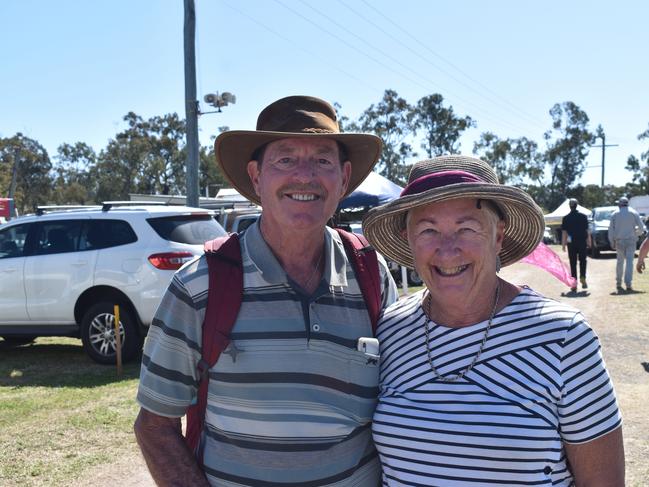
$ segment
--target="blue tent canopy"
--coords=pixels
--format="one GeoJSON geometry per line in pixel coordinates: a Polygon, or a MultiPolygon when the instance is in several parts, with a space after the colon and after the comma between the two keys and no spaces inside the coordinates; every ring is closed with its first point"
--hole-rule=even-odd
{"type": "Polygon", "coordinates": [[[402,190],[401,187],[375,172],[371,172],[361,184],[349,195],[340,202],[338,208],[339,210],[353,208],[374,207],[388,202],[399,197],[402,190]]]}

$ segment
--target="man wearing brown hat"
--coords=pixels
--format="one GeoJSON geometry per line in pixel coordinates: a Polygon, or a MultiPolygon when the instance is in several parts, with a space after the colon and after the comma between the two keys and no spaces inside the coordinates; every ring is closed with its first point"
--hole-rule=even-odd
{"type": "MultiPolygon", "coordinates": [[[[341,200],[368,176],[380,153],[382,141],[373,135],[340,133],[334,109],[328,103],[313,97],[294,96],[275,101],[260,113],[256,131],[232,131],[221,134],[215,142],[216,159],[236,190],[264,208],[260,220],[240,236],[243,271],[243,300],[230,336],[230,344],[209,372],[209,393],[204,428],[197,461],[181,436],[180,419],[195,398],[202,328],[209,279],[204,256],[177,272],[159,308],[146,340],[138,397],[141,408],[136,425],[136,435],[152,475],[159,485],[295,485],[378,486],[380,469],[369,428],[378,390],[378,349],[357,276],[346,255],[339,235],[325,226],[341,200]]],[[[382,308],[396,300],[396,289],[383,260],[379,259],[382,308]]]]}

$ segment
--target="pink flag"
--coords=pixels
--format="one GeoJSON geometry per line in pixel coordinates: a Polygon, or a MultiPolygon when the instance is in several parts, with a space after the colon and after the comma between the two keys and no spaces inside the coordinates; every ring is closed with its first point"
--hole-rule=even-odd
{"type": "Polygon", "coordinates": [[[568,267],[555,252],[542,242],[541,241],[534,251],[530,254],[522,259],[521,262],[528,263],[539,267],[550,273],[571,288],[576,287],[576,279],[572,277],[568,267]]]}

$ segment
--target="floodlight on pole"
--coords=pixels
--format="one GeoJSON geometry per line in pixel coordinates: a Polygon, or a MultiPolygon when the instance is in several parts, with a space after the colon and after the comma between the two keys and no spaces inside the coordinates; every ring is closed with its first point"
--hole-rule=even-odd
{"type": "Polygon", "coordinates": [[[215,113],[219,113],[222,111],[221,108],[236,103],[236,96],[229,92],[224,92],[220,94],[218,93],[210,93],[205,95],[203,99],[208,104],[218,109],[210,112],[199,112],[199,114],[215,113]]]}

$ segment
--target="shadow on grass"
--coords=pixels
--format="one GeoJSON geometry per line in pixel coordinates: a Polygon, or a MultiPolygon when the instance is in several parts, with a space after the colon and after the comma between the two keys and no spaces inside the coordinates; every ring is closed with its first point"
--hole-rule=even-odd
{"type": "Polygon", "coordinates": [[[611,296],[621,296],[639,294],[644,294],[647,292],[633,289],[631,290],[622,289],[622,290],[615,291],[610,293],[611,296]]]}
{"type": "Polygon", "coordinates": [[[0,341],[0,387],[30,387],[34,386],[51,387],[85,387],[90,388],[139,378],[140,356],[124,365],[122,375],[118,377],[116,365],[101,365],[94,362],[85,354],[80,344],[62,342],[58,343],[35,343],[27,345],[12,347],[0,341]]]}
{"type": "Polygon", "coordinates": [[[597,260],[613,260],[617,258],[617,255],[615,251],[602,251],[597,257],[593,257],[593,256],[589,254],[589,258],[597,260]]]}
{"type": "Polygon", "coordinates": [[[562,297],[573,298],[587,297],[590,296],[590,292],[586,290],[581,290],[583,291],[576,291],[562,292],[561,295],[562,297]]]}

